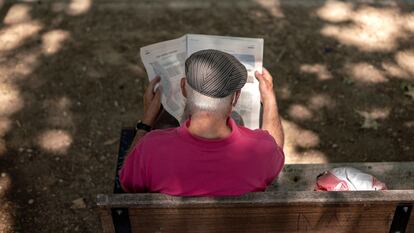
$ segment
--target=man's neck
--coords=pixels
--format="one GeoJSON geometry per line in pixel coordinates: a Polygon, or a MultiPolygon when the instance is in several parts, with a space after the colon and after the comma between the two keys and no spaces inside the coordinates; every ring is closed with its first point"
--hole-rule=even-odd
{"type": "Polygon", "coordinates": [[[209,139],[220,139],[225,138],[230,135],[232,130],[227,124],[227,118],[221,117],[212,116],[211,114],[207,113],[201,113],[191,117],[191,122],[189,127],[188,125],[189,132],[193,135],[204,138],[209,139]]]}

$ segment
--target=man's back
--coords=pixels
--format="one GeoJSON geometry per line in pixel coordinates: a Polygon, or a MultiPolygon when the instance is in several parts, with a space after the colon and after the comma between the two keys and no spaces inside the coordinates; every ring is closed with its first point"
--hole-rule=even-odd
{"type": "Polygon", "coordinates": [[[233,120],[229,118],[228,123],[232,131],[228,137],[218,140],[210,140],[197,137],[190,134],[187,127],[188,122],[180,127],[164,130],[156,130],[146,135],[132,150],[120,173],[121,182],[126,191],[133,192],[158,192],[172,195],[187,196],[215,196],[240,195],[255,191],[263,191],[279,173],[284,163],[283,151],[277,145],[272,137],[266,131],[249,129],[237,126],[233,120]]]}

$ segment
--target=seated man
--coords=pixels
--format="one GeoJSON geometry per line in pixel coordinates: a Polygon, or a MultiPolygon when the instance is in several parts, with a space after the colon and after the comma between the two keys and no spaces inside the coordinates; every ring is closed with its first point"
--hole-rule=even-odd
{"type": "Polygon", "coordinates": [[[182,93],[186,98],[185,114],[188,118],[180,127],[150,131],[160,109],[160,92],[159,88],[154,92],[154,86],[160,81],[159,77],[151,81],[144,96],[144,118],[137,125],[137,132],[120,174],[120,180],[125,192],[155,192],[180,196],[217,196],[240,195],[250,192],[265,190],[266,186],[270,184],[279,173],[284,165],[284,155],[282,150],[284,141],[284,137],[278,113],[277,105],[271,76],[265,68],[262,75],[256,71],[263,107],[263,123],[261,129],[253,130],[237,125],[230,116],[232,109],[236,104],[242,88],[246,82],[247,72],[244,66],[235,58],[229,54],[215,50],[202,50],[191,55],[185,63],[186,78],[181,79],[181,87],[182,93]]]}

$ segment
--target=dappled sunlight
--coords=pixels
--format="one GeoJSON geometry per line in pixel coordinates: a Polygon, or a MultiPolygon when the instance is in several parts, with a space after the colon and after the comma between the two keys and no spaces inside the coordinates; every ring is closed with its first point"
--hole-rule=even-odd
{"type": "Polygon", "coordinates": [[[414,75],[414,50],[408,50],[406,51],[401,51],[397,53],[395,59],[399,66],[409,72],[413,75],[414,75]]]}
{"type": "Polygon", "coordinates": [[[18,111],[22,108],[24,104],[22,99],[20,98],[20,94],[18,90],[13,86],[5,83],[0,83],[0,117],[9,116],[18,111]]]}
{"type": "Polygon", "coordinates": [[[326,1],[325,5],[319,9],[317,10],[316,14],[321,18],[327,21],[332,22],[341,22],[349,20],[352,15],[353,11],[353,4],[349,2],[331,1],[326,1]]]}
{"type": "Polygon", "coordinates": [[[42,47],[43,53],[47,55],[51,55],[56,53],[63,47],[63,43],[70,37],[70,33],[66,31],[62,30],[52,30],[42,35],[42,47]]]}
{"type": "Polygon", "coordinates": [[[4,197],[6,193],[9,189],[11,185],[11,180],[10,175],[2,171],[0,171],[0,199],[4,197]]]}
{"type": "Polygon", "coordinates": [[[376,119],[374,120],[381,119],[386,119],[390,115],[391,109],[390,107],[386,107],[380,108],[377,107],[366,110],[356,110],[357,113],[361,116],[365,118],[376,119]]]}
{"type": "Polygon", "coordinates": [[[0,63],[0,82],[5,82],[5,83],[9,82],[13,83],[21,78],[26,78],[37,68],[40,63],[40,59],[41,51],[37,49],[35,50],[26,50],[15,55],[13,59],[11,59],[3,63],[0,63]]]}
{"type": "Polygon", "coordinates": [[[321,18],[329,22],[335,22],[352,21],[351,25],[340,26],[335,24],[328,24],[321,29],[321,34],[325,36],[334,38],[344,44],[358,47],[360,50],[369,52],[378,51],[391,51],[397,48],[399,39],[408,38],[408,30],[404,25],[407,20],[405,15],[395,8],[391,7],[387,8],[379,8],[367,6],[360,7],[360,8],[352,11],[349,3],[343,3],[335,1],[330,1],[317,11],[317,15],[321,18]],[[339,14],[335,16],[334,11],[339,14]]]}
{"type": "Polygon", "coordinates": [[[332,75],[331,74],[328,70],[325,65],[319,64],[303,64],[302,66],[301,64],[300,71],[303,73],[307,73],[316,75],[318,80],[322,81],[332,79],[332,75]]]}
{"type": "Polygon", "coordinates": [[[364,120],[361,126],[361,128],[366,129],[372,129],[377,130],[380,126],[378,120],[382,120],[387,119],[391,111],[391,108],[387,107],[383,107],[385,108],[373,108],[366,110],[356,110],[356,111],[364,120]]]}
{"type": "Polygon", "coordinates": [[[294,104],[290,106],[287,112],[288,112],[288,114],[292,119],[300,121],[309,120],[313,117],[313,115],[312,111],[307,108],[306,106],[299,104],[294,104]]]}
{"type": "Polygon", "coordinates": [[[314,94],[309,98],[308,105],[310,109],[314,110],[318,110],[324,108],[331,109],[335,107],[336,106],[336,102],[329,96],[325,94],[314,94]]]}
{"type": "Polygon", "coordinates": [[[25,77],[31,74],[34,69],[39,65],[39,57],[41,53],[36,51],[36,52],[31,51],[33,52],[23,53],[18,55],[19,61],[17,65],[16,64],[16,69],[13,71],[15,75],[19,75],[25,77]]]}
{"type": "Polygon", "coordinates": [[[40,134],[37,141],[39,146],[44,150],[51,153],[58,154],[66,154],[68,150],[72,143],[72,137],[69,133],[64,130],[61,130],[53,129],[51,130],[47,130],[40,134]]]}
{"type": "Polygon", "coordinates": [[[414,121],[406,121],[406,123],[405,121],[403,125],[407,128],[414,128],[414,121]]]}
{"type": "Polygon", "coordinates": [[[318,147],[320,143],[320,139],[318,135],[311,130],[307,130],[302,128],[296,124],[294,122],[282,119],[282,123],[285,135],[285,143],[284,150],[286,158],[286,163],[323,163],[327,162],[325,154],[313,148],[318,147]]]}
{"type": "Polygon", "coordinates": [[[408,14],[404,16],[403,21],[403,26],[406,30],[414,33],[414,12],[409,14],[408,14]]]}
{"type": "Polygon", "coordinates": [[[278,18],[284,18],[285,16],[280,6],[280,1],[278,0],[255,0],[255,2],[268,11],[273,17],[278,18]]]}
{"type": "Polygon", "coordinates": [[[32,8],[30,5],[26,4],[14,4],[8,11],[3,21],[3,23],[7,25],[21,23],[31,20],[30,12],[32,8]]]}
{"type": "Polygon", "coordinates": [[[384,76],[383,72],[376,68],[372,65],[368,63],[364,62],[360,62],[362,63],[351,64],[347,64],[345,67],[345,72],[346,72],[350,75],[353,80],[360,83],[371,84],[383,83],[388,81],[388,79],[384,76]]]}
{"type": "Polygon", "coordinates": [[[411,76],[404,70],[398,65],[388,62],[383,62],[382,65],[382,69],[383,69],[385,74],[389,77],[391,77],[403,79],[409,79],[411,76]]]}
{"type": "Polygon", "coordinates": [[[84,14],[88,12],[92,5],[92,0],[71,0],[71,1],[66,10],[67,15],[76,16],[84,14]]]}
{"type": "Polygon", "coordinates": [[[276,91],[277,95],[278,98],[283,99],[289,99],[291,96],[291,91],[289,87],[290,86],[285,85],[283,85],[279,88],[280,89],[276,91]]]}
{"type": "Polygon", "coordinates": [[[8,51],[14,49],[18,47],[29,38],[37,34],[42,29],[43,25],[40,23],[36,21],[30,21],[32,22],[27,22],[16,24],[6,27],[2,28],[0,31],[0,52],[8,51]]]}
{"type": "Polygon", "coordinates": [[[73,127],[74,125],[73,118],[71,110],[72,102],[68,97],[64,96],[63,97],[59,97],[54,99],[44,101],[43,106],[48,112],[48,124],[53,127],[73,127]]]}

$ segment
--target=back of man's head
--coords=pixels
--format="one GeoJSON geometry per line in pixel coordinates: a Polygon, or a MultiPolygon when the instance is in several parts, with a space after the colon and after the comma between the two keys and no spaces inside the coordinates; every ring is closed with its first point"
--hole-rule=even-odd
{"type": "Polygon", "coordinates": [[[201,111],[211,113],[220,116],[227,115],[230,109],[234,94],[238,91],[245,85],[247,78],[247,69],[233,56],[224,52],[216,50],[201,50],[191,55],[185,62],[185,69],[187,81],[186,89],[187,91],[187,105],[186,107],[189,114],[193,115],[201,111]]]}

